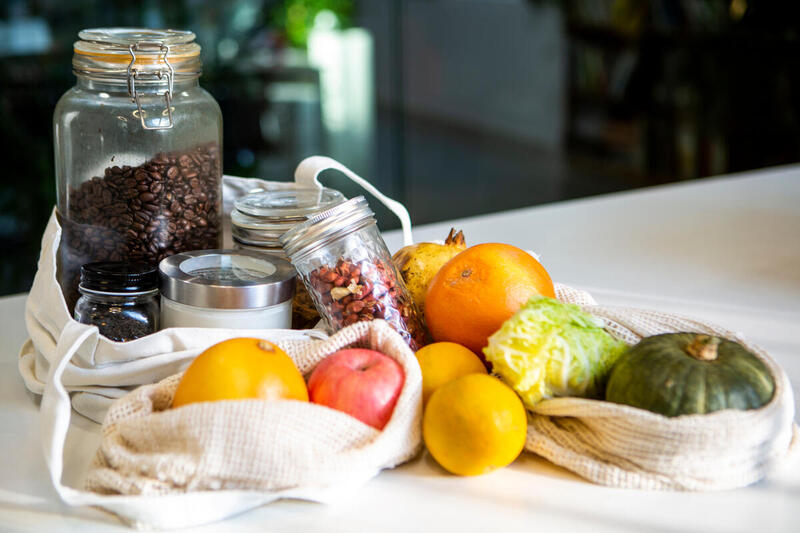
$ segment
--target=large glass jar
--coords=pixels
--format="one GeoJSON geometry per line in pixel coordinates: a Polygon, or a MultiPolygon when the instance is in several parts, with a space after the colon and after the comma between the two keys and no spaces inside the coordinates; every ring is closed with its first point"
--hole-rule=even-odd
{"type": "Polygon", "coordinates": [[[70,309],[76,300],[80,266],[93,261],[146,262],[155,267],[163,257],[188,250],[221,248],[221,139],[221,113],[215,100],[197,84],[201,72],[200,51],[192,33],[183,31],[115,28],[83,30],[74,46],[73,69],[78,82],[60,98],[54,113],[54,137],[59,219],[63,229],[59,255],[59,281],[70,309]]]}
{"type": "Polygon", "coordinates": [[[425,332],[413,302],[402,279],[392,261],[390,253],[378,230],[374,216],[362,195],[312,217],[288,231],[280,239],[281,244],[301,277],[321,316],[334,331],[357,322],[378,319],[386,320],[415,351],[423,346],[426,340],[425,332]]]}

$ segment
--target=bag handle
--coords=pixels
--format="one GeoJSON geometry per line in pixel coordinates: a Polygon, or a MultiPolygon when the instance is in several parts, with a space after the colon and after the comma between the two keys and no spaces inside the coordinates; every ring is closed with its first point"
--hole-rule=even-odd
{"type": "Polygon", "coordinates": [[[329,169],[334,169],[340,171],[351,180],[373,195],[397,216],[402,225],[404,247],[413,244],[410,215],[403,204],[384,195],[374,186],[365,179],[361,177],[348,168],[332,158],[324,156],[311,156],[300,162],[295,172],[295,182],[299,185],[306,187],[321,188],[322,186],[318,178],[320,173],[329,169]]]}
{"type": "Polygon", "coordinates": [[[99,334],[97,326],[90,326],[74,321],[70,321],[65,324],[56,346],[57,359],[51,363],[42,397],[40,411],[40,427],[44,456],[53,486],[63,501],[73,505],[89,504],[96,500],[85,492],[63,485],[62,480],[64,461],[63,456],[65,443],[72,412],[70,397],[62,382],[62,376],[67,366],[79,348],[91,337],[99,334]]]}

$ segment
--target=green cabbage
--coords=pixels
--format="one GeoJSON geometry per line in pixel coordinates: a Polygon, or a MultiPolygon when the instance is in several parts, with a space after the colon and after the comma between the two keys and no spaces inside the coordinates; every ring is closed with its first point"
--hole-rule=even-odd
{"type": "Polygon", "coordinates": [[[614,338],[603,329],[603,321],[584,312],[575,305],[562,303],[554,299],[543,297],[533,297],[495,333],[489,338],[487,347],[483,349],[486,359],[492,363],[494,372],[520,395],[526,407],[531,408],[542,400],[558,396],[601,397],[606,378],[615,361],[627,348],[626,344],[614,338]]]}

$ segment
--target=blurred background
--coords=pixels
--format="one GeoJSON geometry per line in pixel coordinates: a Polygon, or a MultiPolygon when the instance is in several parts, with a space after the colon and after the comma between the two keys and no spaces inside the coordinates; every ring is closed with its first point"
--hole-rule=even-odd
{"type": "MultiPolygon", "coordinates": [[[[408,207],[416,224],[800,161],[800,8],[797,3],[744,0],[189,0],[128,2],[115,0],[3,0],[0,10],[0,146],[3,152],[0,191],[0,295],[28,290],[33,278],[42,232],[55,202],[51,114],[59,97],[75,83],[71,68],[72,44],[82,28],[110,26],[169,27],[194,31],[203,50],[204,73],[200,83],[218,100],[224,116],[224,171],[230,174],[291,181],[294,165],[308,154],[326,154],[342,161],[408,207]]],[[[334,174],[322,180],[350,196],[360,193],[334,174]]],[[[399,225],[386,211],[377,212],[383,230],[399,225]]]]}

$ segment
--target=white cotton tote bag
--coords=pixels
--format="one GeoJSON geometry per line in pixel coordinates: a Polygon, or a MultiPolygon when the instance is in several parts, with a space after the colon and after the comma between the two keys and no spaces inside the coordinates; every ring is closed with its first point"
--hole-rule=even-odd
{"type": "MultiPolygon", "coordinates": [[[[42,395],[40,414],[43,451],[53,486],[64,501],[71,505],[95,505],[111,511],[133,525],[148,528],[176,528],[213,522],[280,498],[298,498],[316,501],[327,501],[373,477],[381,468],[394,465],[415,452],[420,438],[412,434],[399,449],[385,446],[375,453],[376,445],[370,441],[366,447],[379,456],[363,464],[364,468],[332,484],[307,485],[268,491],[238,490],[217,490],[155,496],[114,496],[85,491],[62,483],[62,475],[71,455],[65,444],[73,409],[92,420],[101,422],[112,403],[139,386],[157,383],[183,370],[193,358],[210,345],[234,337],[249,336],[267,339],[278,344],[314,343],[328,340],[328,333],[322,330],[237,330],[194,328],[170,328],[136,340],[122,343],[110,341],[100,335],[96,327],[78,323],[70,315],[56,278],[56,260],[61,231],[54,211],[45,230],[36,276],[26,303],[25,316],[29,338],[21,348],[18,367],[26,386],[33,393],[42,395]]],[[[317,176],[325,170],[336,169],[368,191],[397,215],[401,222],[405,243],[411,243],[410,216],[403,205],[386,197],[368,182],[331,158],[315,155],[302,161],[296,170],[294,182],[276,182],[227,176],[223,178],[223,213],[230,213],[237,198],[256,188],[274,190],[301,187],[321,187],[317,176]]],[[[421,385],[418,370],[406,384],[409,405],[413,405],[420,393],[414,388],[421,385]]],[[[404,416],[406,437],[419,426],[419,412],[404,416]]]]}

